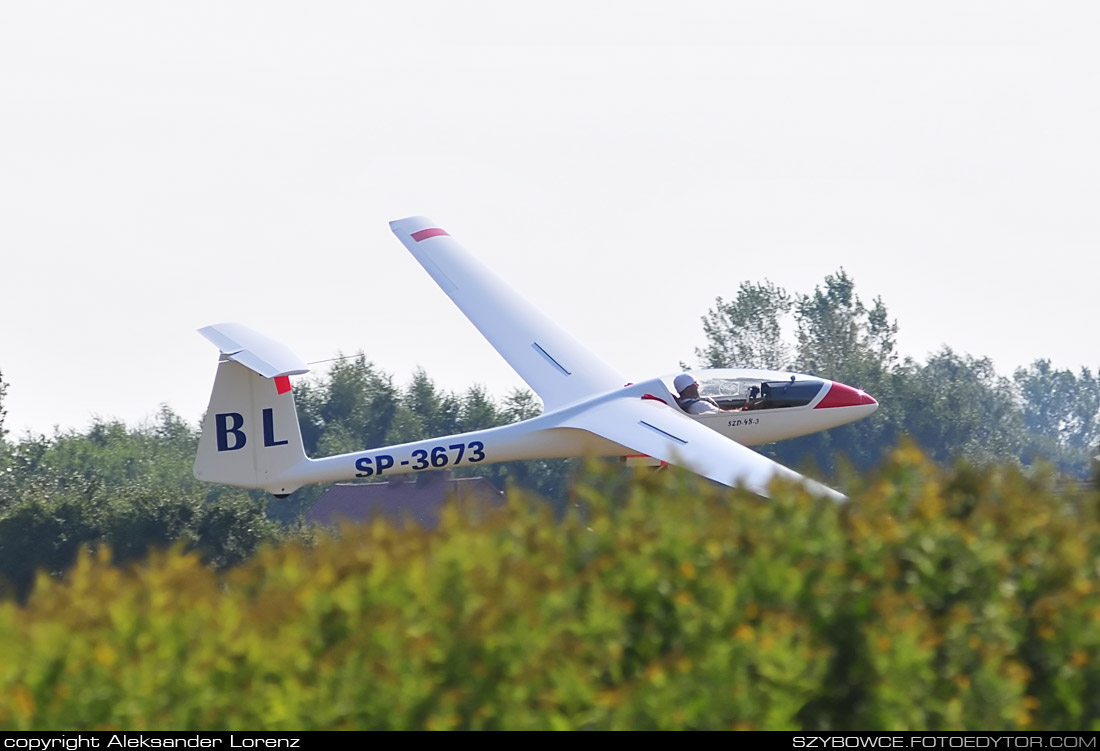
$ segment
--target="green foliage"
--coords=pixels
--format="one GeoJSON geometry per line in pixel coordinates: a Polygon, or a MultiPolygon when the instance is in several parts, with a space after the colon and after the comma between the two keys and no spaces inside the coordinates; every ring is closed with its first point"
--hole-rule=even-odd
{"type": "Polygon", "coordinates": [[[727,302],[720,297],[716,299],[715,307],[702,320],[708,343],[705,350],[696,350],[696,355],[704,359],[712,367],[747,367],[780,368],[785,366],[789,359],[789,349],[779,334],[782,319],[791,309],[792,301],[787,292],[766,281],[762,284],[742,282],[734,299],[727,302]]]}
{"type": "Polygon", "coordinates": [[[903,439],[911,439],[938,462],[949,462],[959,457],[978,462],[1013,460],[1030,465],[1041,459],[1054,462],[1062,471],[1084,478],[1091,472],[1092,458],[1100,447],[1100,381],[1086,368],[1079,375],[1052,369],[1049,362],[1040,360],[1009,379],[997,375],[990,360],[957,353],[945,347],[921,364],[909,359],[899,362],[895,344],[898,328],[880,298],[867,307],[856,294],[854,280],[842,269],[809,294],[792,295],[772,285],[743,283],[732,303],[719,298],[702,322],[708,345],[697,353],[709,367],[754,366],[787,367],[863,388],[878,399],[880,407],[870,418],[837,429],[764,448],[766,454],[793,466],[817,466],[829,474],[837,470],[837,457],[844,457],[859,469],[871,469],[883,459],[886,451],[903,439]],[[792,348],[782,338],[787,311],[794,320],[794,357],[785,356],[792,348]]]}
{"type": "Polygon", "coordinates": [[[0,459],[0,591],[23,601],[32,589],[36,570],[60,577],[73,564],[80,548],[110,544],[117,562],[137,561],[151,549],[167,547],[178,541],[201,552],[212,565],[229,566],[250,555],[261,542],[283,539],[290,532],[266,517],[262,496],[259,502],[243,491],[211,486],[194,479],[191,469],[197,442],[195,431],[165,406],[154,423],[131,430],[119,422],[95,421],[86,433],[59,433],[50,438],[32,435],[11,446],[0,459]]]}
{"type": "MultiPolygon", "coordinates": [[[[231,566],[247,558],[262,542],[309,534],[297,520],[327,487],[311,485],[285,499],[198,482],[191,473],[198,437],[196,430],[165,406],[152,423],[131,429],[119,421],[96,420],[85,432],[58,432],[51,437],[31,434],[12,444],[0,443],[0,590],[23,600],[31,590],[37,569],[60,577],[71,567],[81,546],[111,546],[116,562],[138,560],[151,548],[164,548],[178,541],[216,566],[231,566]]],[[[541,412],[537,399],[528,391],[516,391],[499,405],[477,386],[460,395],[441,392],[422,369],[403,390],[361,354],[338,362],[328,372],[295,387],[304,440],[310,453],[323,455],[462,432],[532,417],[541,412]]],[[[573,464],[555,460],[459,469],[458,474],[482,474],[500,487],[517,484],[557,500],[559,512],[573,464]]]]}
{"type": "Polygon", "coordinates": [[[1100,725],[1100,593],[1093,564],[1100,553],[1100,496],[1056,489],[1050,479],[1005,468],[938,470],[912,449],[902,449],[844,505],[813,499],[795,488],[778,485],[770,502],[668,470],[625,475],[615,467],[589,467],[564,520],[554,521],[545,505],[514,493],[507,511],[474,518],[450,509],[434,532],[376,522],[309,547],[295,542],[267,548],[222,575],[177,549],[125,570],[109,564],[106,552],[84,554],[64,582],[42,577],[27,607],[0,605],[0,727],[13,730],[110,728],[175,729],[877,729],[1086,730],[1100,725]]]}
{"type": "Polygon", "coordinates": [[[989,358],[979,359],[944,348],[932,356],[922,368],[909,363],[902,374],[910,402],[905,404],[905,431],[937,461],[947,462],[961,456],[977,460],[1016,458],[1023,456],[1029,441],[1012,382],[997,374],[989,358]]]}
{"type": "Polygon", "coordinates": [[[7,384],[4,383],[2,375],[2,371],[0,371],[0,450],[2,450],[6,433],[7,432],[4,428],[4,422],[6,415],[6,411],[4,407],[4,402],[7,389],[7,384]]]}
{"type": "Polygon", "coordinates": [[[34,491],[48,496],[71,492],[87,496],[141,482],[178,491],[193,493],[209,491],[210,486],[195,480],[191,471],[197,444],[197,433],[166,406],[162,407],[154,424],[129,429],[122,422],[95,420],[86,433],[68,432],[55,434],[52,438],[30,435],[11,446],[0,467],[0,510],[18,501],[23,495],[34,491]]]}
{"type": "Polygon", "coordinates": [[[1082,368],[1078,377],[1070,370],[1055,370],[1048,360],[1038,360],[1028,367],[1016,369],[1014,380],[1022,401],[1022,417],[1029,432],[1038,438],[1038,451],[1044,455],[1058,458],[1063,469],[1069,471],[1075,466],[1087,466],[1100,443],[1100,380],[1087,368],[1082,368]]]}
{"type": "Polygon", "coordinates": [[[381,373],[360,352],[355,358],[337,360],[329,370],[326,377],[296,385],[295,396],[305,449],[309,455],[327,455],[357,451],[367,447],[383,445],[397,412],[398,394],[390,376],[381,373]]]}
{"type": "Polygon", "coordinates": [[[862,376],[858,383],[880,375],[897,359],[894,349],[897,324],[890,321],[884,304],[877,298],[872,309],[867,309],[854,291],[854,281],[841,269],[837,274],[826,276],[824,289],[817,287],[812,295],[800,295],[796,298],[795,311],[798,346],[797,362],[799,367],[814,373],[843,373],[862,376]]]}
{"type": "Polygon", "coordinates": [[[179,541],[187,549],[198,550],[212,566],[223,567],[242,562],[262,543],[285,539],[289,532],[267,517],[262,506],[243,493],[229,494],[209,503],[200,495],[189,495],[138,484],[106,494],[94,492],[86,496],[71,492],[50,495],[31,493],[0,515],[0,592],[23,602],[32,590],[36,572],[42,571],[59,578],[73,565],[80,549],[110,545],[118,563],[143,559],[151,549],[164,549],[179,541]]]}

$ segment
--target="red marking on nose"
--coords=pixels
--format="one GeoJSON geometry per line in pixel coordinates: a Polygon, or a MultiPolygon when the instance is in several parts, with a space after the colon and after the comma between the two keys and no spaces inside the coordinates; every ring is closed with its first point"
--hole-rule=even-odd
{"type": "Polygon", "coordinates": [[[840,383],[833,382],[830,387],[824,399],[816,405],[814,409],[871,405],[878,404],[874,398],[862,391],[840,383]]]}
{"type": "Polygon", "coordinates": [[[289,376],[276,376],[274,379],[277,391],[280,395],[291,391],[291,385],[289,376]]]}
{"type": "Polygon", "coordinates": [[[440,236],[449,236],[449,233],[442,229],[438,228],[428,228],[412,233],[411,238],[417,242],[433,237],[440,236]]]}
{"type": "Polygon", "coordinates": [[[645,393],[641,398],[644,400],[646,399],[658,401],[667,405],[667,401],[649,393],[645,393]]]}

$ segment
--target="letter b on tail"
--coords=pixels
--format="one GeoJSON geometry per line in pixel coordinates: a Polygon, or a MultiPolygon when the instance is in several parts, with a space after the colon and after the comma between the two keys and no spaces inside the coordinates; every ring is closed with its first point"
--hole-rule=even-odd
{"type": "MultiPolygon", "coordinates": [[[[244,418],[240,413],[234,412],[220,413],[215,415],[217,446],[219,452],[243,449],[247,442],[246,434],[241,429],[244,423],[244,418]]],[[[271,411],[265,409],[265,413],[271,411]]]]}

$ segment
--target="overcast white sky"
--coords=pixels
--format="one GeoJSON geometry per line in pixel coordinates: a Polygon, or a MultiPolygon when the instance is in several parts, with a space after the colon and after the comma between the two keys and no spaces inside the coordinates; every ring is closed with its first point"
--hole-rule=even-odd
{"type": "Polygon", "coordinates": [[[769,280],[794,292],[807,292],[843,265],[866,301],[880,295],[900,325],[899,349],[920,360],[943,345],[993,360],[1003,373],[1045,356],[1061,367],[1096,367],[1097,257],[1100,241],[1100,4],[1092,2],[576,2],[131,2],[99,1],[0,4],[0,371],[8,385],[6,426],[14,434],[85,428],[95,416],[140,423],[165,403],[194,423],[205,408],[218,354],[194,329],[217,321],[238,320],[285,342],[309,361],[361,350],[403,384],[419,364],[444,388],[459,390],[479,382],[498,397],[522,383],[392,236],[387,221],[418,213],[429,216],[632,380],[674,371],[704,343],[700,319],[719,295],[731,297],[742,280],[769,280]]]}

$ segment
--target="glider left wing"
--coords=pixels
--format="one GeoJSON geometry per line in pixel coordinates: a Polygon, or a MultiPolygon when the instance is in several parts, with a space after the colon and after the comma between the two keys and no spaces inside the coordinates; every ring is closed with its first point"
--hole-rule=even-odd
{"type": "Polygon", "coordinates": [[[454,240],[448,233],[426,217],[411,217],[389,223],[392,231],[445,292],[490,343],[543,401],[545,410],[549,411],[598,393],[625,385],[624,377],[519,294],[454,240]]]}
{"type": "Polygon", "coordinates": [[[774,477],[782,477],[802,485],[815,494],[843,501],[845,496],[815,481],[811,480],[720,434],[663,403],[624,395],[596,404],[567,418],[560,426],[583,429],[638,452],[687,469],[722,484],[743,487],[765,497],[769,496],[768,485],[774,477]]]}

